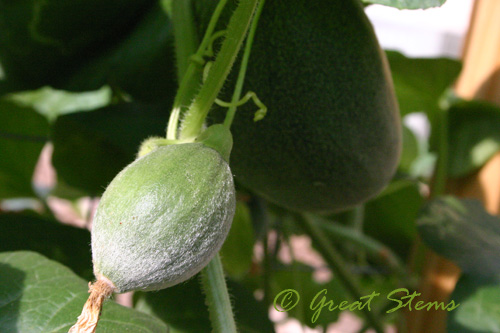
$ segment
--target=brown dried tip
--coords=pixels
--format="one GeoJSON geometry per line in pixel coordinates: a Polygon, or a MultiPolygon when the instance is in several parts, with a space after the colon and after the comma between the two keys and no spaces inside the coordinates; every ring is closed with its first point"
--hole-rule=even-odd
{"type": "Polygon", "coordinates": [[[105,299],[111,296],[115,288],[113,284],[108,280],[104,278],[100,278],[93,284],[89,283],[89,291],[90,295],[84,306],[81,314],[78,318],[77,323],[71,327],[68,333],[94,333],[101,313],[102,305],[105,299]]]}

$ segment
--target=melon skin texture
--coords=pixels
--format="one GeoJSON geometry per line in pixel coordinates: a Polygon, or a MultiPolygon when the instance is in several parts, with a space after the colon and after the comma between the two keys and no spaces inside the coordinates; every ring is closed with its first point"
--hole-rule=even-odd
{"type": "Polygon", "coordinates": [[[119,173],[107,188],[102,197],[95,215],[92,230],[92,252],[95,276],[99,279],[107,279],[113,283],[116,292],[121,293],[134,290],[159,290],[176,284],[188,279],[200,271],[215,255],[221,247],[228,233],[235,210],[235,192],[232,173],[227,163],[218,152],[200,143],[188,143],[159,147],[148,154],[136,160],[119,173]]]}
{"type": "MultiPolygon", "coordinates": [[[[251,102],[239,107],[231,129],[234,141],[230,164],[237,182],[276,204],[295,211],[332,212],[344,210],[366,201],[381,191],[392,178],[397,167],[401,148],[401,126],[398,108],[386,59],[378,44],[371,25],[357,0],[272,0],[265,3],[254,40],[243,92],[254,91],[269,110],[262,121],[252,122],[257,107],[251,102]]],[[[213,10],[209,0],[198,0],[197,15],[202,32],[213,10]]],[[[230,101],[238,70],[238,65],[233,69],[219,99],[230,101]]],[[[226,109],[216,108],[209,115],[212,122],[220,122],[224,117],[226,109]]]]}

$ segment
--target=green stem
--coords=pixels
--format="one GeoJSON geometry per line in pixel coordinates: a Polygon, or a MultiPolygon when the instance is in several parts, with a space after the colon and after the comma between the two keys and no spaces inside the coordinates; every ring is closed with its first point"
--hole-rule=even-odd
{"type": "MultiPolygon", "coordinates": [[[[189,104],[195,95],[201,82],[204,62],[203,56],[212,38],[213,32],[227,0],[220,0],[212,16],[202,41],[196,53],[192,57],[195,47],[196,37],[191,10],[191,1],[181,0],[175,0],[172,4],[173,21],[176,34],[176,52],[178,64],[178,77],[182,79],[174,103],[167,128],[167,140],[176,140],[178,124],[182,106],[189,104]]],[[[215,332],[236,332],[236,327],[220,258],[218,253],[202,271],[201,278],[213,327],[215,332]]]]}
{"type": "MultiPolygon", "coordinates": [[[[197,92],[202,79],[204,61],[203,59],[203,55],[212,39],[212,35],[218,20],[228,0],[220,0],[212,16],[202,41],[196,53],[189,58],[189,64],[183,76],[179,77],[180,81],[179,89],[174,100],[173,107],[167,127],[167,139],[176,141],[178,124],[181,112],[184,107],[189,105],[197,92]]],[[[183,28],[179,28],[186,32],[189,29],[183,28]]],[[[185,22],[176,22],[182,26],[185,22]]],[[[182,44],[182,40],[179,40],[178,44],[182,44]]]]}
{"type": "Polygon", "coordinates": [[[226,38],[225,38],[220,51],[215,60],[202,87],[187,111],[186,111],[180,136],[181,139],[190,139],[194,138],[200,133],[206,117],[226,79],[236,58],[253,16],[258,0],[241,0],[233,14],[228,24],[226,38]]]}
{"type": "Polygon", "coordinates": [[[303,214],[313,221],[322,229],[337,240],[346,241],[356,246],[361,247],[374,257],[378,258],[386,264],[402,278],[405,279],[409,276],[400,258],[395,254],[386,246],[378,241],[361,233],[355,231],[350,228],[318,216],[313,216],[309,214],[303,214]]]}
{"type": "MultiPolygon", "coordinates": [[[[436,116],[430,118],[433,131],[431,146],[432,150],[437,152],[438,159],[431,186],[431,191],[429,197],[429,201],[446,193],[446,185],[448,177],[448,158],[449,153],[448,136],[448,111],[441,108],[437,108],[430,114],[434,114],[436,116]]],[[[427,247],[423,243],[420,238],[416,238],[414,242],[410,262],[411,271],[421,272],[425,264],[427,255],[426,252],[427,247]]]]}
{"type": "Polygon", "coordinates": [[[448,144],[448,111],[440,109],[436,111],[437,118],[435,123],[437,124],[438,128],[437,133],[438,131],[438,158],[436,170],[434,177],[434,187],[433,185],[431,196],[434,197],[445,194],[446,188],[446,182],[448,177],[447,173],[448,163],[448,153],[449,149],[448,144]]]}
{"type": "Polygon", "coordinates": [[[231,304],[227,288],[221,261],[218,253],[202,271],[201,278],[204,291],[206,295],[206,300],[209,310],[210,319],[212,324],[213,332],[231,333],[237,331],[231,304]]]}
{"type": "Polygon", "coordinates": [[[224,125],[229,128],[230,128],[234,118],[237,107],[237,102],[239,101],[243,87],[245,77],[248,64],[250,57],[252,46],[260,15],[264,6],[265,0],[260,0],[257,8],[251,25],[249,31],[239,71],[237,80],[234,91],[232,96],[231,105],[228,110],[224,121],[224,125]]]}
{"type": "Polygon", "coordinates": [[[271,264],[271,260],[269,250],[269,235],[270,225],[269,216],[267,210],[267,206],[265,202],[261,201],[261,207],[264,206],[262,210],[262,214],[263,216],[261,220],[264,228],[263,245],[264,256],[263,259],[263,273],[264,299],[264,304],[270,304],[271,290],[271,271],[272,267],[271,264]]]}
{"type": "Polygon", "coordinates": [[[177,70],[177,77],[182,78],[186,72],[188,67],[190,64],[190,56],[196,53],[198,42],[192,11],[192,0],[173,0],[171,10],[172,13],[171,18],[174,28],[174,34],[176,58],[177,70]]]}
{"type": "MultiPolygon", "coordinates": [[[[300,265],[296,258],[294,250],[291,241],[292,231],[288,229],[291,227],[291,223],[286,223],[289,222],[283,219],[286,218],[282,215],[278,218],[280,219],[281,229],[283,237],[283,241],[286,246],[289,255],[291,260],[291,273],[292,279],[291,281],[292,289],[296,290],[300,290],[302,286],[301,287],[302,280],[300,279],[299,266],[300,265]]],[[[302,331],[305,331],[305,327],[304,323],[306,322],[305,311],[298,311],[294,316],[298,319],[301,324],[302,331]]]]}
{"type": "MultiPolygon", "coordinates": [[[[351,233],[356,233],[360,235],[364,234],[363,233],[364,215],[364,205],[361,204],[353,208],[350,213],[348,221],[351,233]]],[[[347,247],[348,253],[351,254],[352,258],[356,260],[359,264],[366,263],[366,253],[362,250],[356,249],[352,244],[348,244],[347,247]]]]}
{"type": "MultiPolygon", "coordinates": [[[[321,254],[333,271],[335,275],[343,284],[346,289],[354,300],[359,300],[363,295],[355,277],[348,270],[342,257],[332,245],[309,215],[303,215],[303,218],[297,219],[305,231],[306,231],[321,254]]],[[[363,307],[363,313],[368,323],[374,328],[377,333],[383,333],[383,326],[377,317],[372,313],[368,307],[363,307]]]]}

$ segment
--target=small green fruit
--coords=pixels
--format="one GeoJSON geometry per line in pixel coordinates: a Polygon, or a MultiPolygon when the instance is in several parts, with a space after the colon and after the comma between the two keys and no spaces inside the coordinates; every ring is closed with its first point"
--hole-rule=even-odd
{"type": "Polygon", "coordinates": [[[94,272],[98,280],[108,279],[119,293],[135,290],[159,290],[187,280],[201,270],[220,249],[228,233],[235,210],[235,191],[231,171],[227,163],[219,152],[200,143],[186,143],[159,147],[136,160],[119,173],[106,190],[100,202],[94,220],[92,231],[92,248],[94,272]]]}

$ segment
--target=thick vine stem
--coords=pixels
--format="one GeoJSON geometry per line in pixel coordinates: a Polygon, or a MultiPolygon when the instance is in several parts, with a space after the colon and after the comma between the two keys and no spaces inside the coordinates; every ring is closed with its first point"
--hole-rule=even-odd
{"type": "MultiPolygon", "coordinates": [[[[340,280],[353,299],[358,300],[363,296],[354,276],[349,272],[344,261],[341,256],[324,235],[315,222],[311,220],[310,216],[303,215],[303,218],[298,219],[298,221],[316,245],[318,250],[336,275],[340,280]]],[[[368,323],[374,328],[377,333],[382,333],[384,332],[382,323],[378,319],[375,314],[371,312],[369,307],[363,308],[363,313],[368,323]]]]}
{"type": "Polygon", "coordinates": [[[174,35],[177,69],[177,76],[180,78],[184,76],[189,66],[190,56],[193,55],[196,51],[198,43],[193,15],[191,8],[193,4],[191,0],[174,0],[172,3],[172,13],[171,17],[174,28],[174,35]]]}
{"type": "Polygon", "coordinates": [[[90,295],[84,306],[81,314],[78,318],[76,324],[71,327],[68,333],[94,333],[96,329],[100,316],[103,302],[108,298],[109,298],[115,289],[114,285],[106,278],[101,277],[93,284],[89,283],[89,291],[90,295]]]}
{"type": "Polygon", "coordinates": [[[202,87],[187,111],[183,120],[180,138],[194,138],[200,133],[206,117],[226,79],[236,58],[251,22],[258,2],[258,0],[241,0],[233,14],[228,24],[226,37],[218,54],[202,87]]]}
{"type": "MultiPolygon", "coordinates": [[[[179,118],[181,114],[181,109],[190,104],[199,87],[204,63],[203,56],[212,39],[213,32],[216,26],[219,17],[228,0],[220,0],[212,16],[202,41],[195,54],[189,57],[189,64],[184,74],[178,71],[180,84],[179,89],[174,100],[173,109],[171,113],[167,127],[167,139],[173,140],[177,139],[177,130],[179,118]]],[[[181,42],[175,45],[178,59],[183,54],[191,53],[190,45],[186,45],[181,42]],[[184,47],[188,50],[179,51],[179,47],[184,47]]],[[[191,23],[183,20],[174,21],[174,29],[180,29],[186,32],[189,31],[194,34],[194,29],[179,28],[178,25],[190,24],[191,23]]],[[[187,7],[179,7],[178,10],[191,10],[187,7]]]]}
{"type": "Polygon", "coordinates": [[[203,289],[206,296],[206,300],[209,310],[210,319],[212,324],[213,332],[230,333],[237,331],[231,304],[227,288],[221,261],[218,253],[202,271],[201,277],[203,289]]]}

